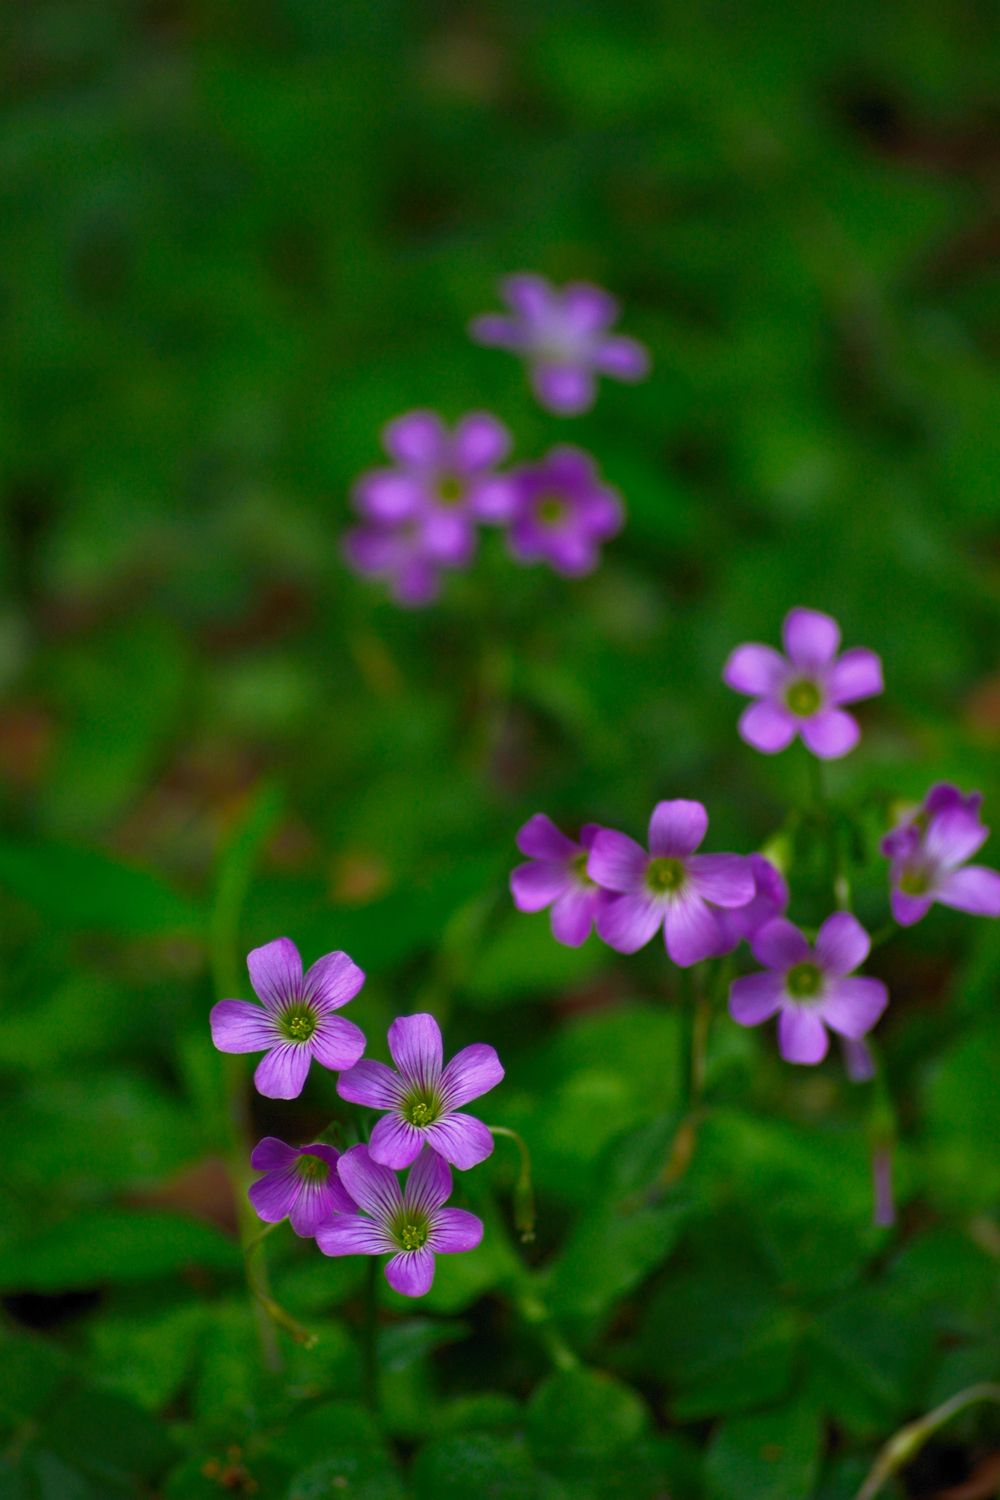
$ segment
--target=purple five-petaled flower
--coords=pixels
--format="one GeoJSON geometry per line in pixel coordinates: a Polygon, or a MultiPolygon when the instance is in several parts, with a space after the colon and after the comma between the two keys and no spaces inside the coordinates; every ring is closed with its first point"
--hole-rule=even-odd
{"type": "Polygon", "coordinates": [[[833,618],[811,609],[795,608],[786,615],[782,629],[786,658],[769,646],[753,643],[741,645],[732,652],[723,669],[723,680],[733,689],[757,699],[744,710],[737,727],[742,738],[759,751],[770,754],[784,750],[799,732],[808,749],[820,759],[839,759],[855,747],[861,734],[857,721],[842,706],[883,692],[881,660],[873,651],[856,647],[837,657],[841,629],[833,618]]]}
{"type": "Polygon", "coordinates": [[[624,511],[618,492],[600,481],[592,457],[572,445],[559,445],[551,449],[540,462],[512,470],[511,479],[515,488],[514,505],[507,534],[509,549],[517,560],[527,563],[546,561],[556,571],[568,576],[580,576],[593,571],[600,563],[600,544],[614,536],[624,524],[624,511]]]}
{"type": "Polygon", "coordinates": [[[265,1174],[248,1188],[248,1195],[259,1217],[265,1222],[276,1223],[288,1217],[295,1234],[304,1237],[313,1237],[319,1224],[333,1214],[357,1213],[357,1205],[342,1185],[337,1168],[340,1152],[322,1142],[295,1148],[270,1135],[260,1141],[251,1155],[251,1167],[265,1174]]]}
{"type": "Polygon", "coordinates": [[[746,905],[738,907],[713,906],[712,911],[719,934],[718,944],[713,951],[713,956],[719,956],[733,952],[743,938],[751,941],[758,930],[767,922],[785,914],[789,901],[788,887],[783,875],[765,856],[755,853],[746,857],[754,879],[754,896],[746,905]]]}
{"type": "Polygon", "coordinates": [[[848,977],[867,957],[871,946],[868,934],[852,914],[837,911],[821,925],[814,948],[791,922],[779,917],[758,930],[751,945],[755,957],[767,967],[765,971],[736,979],[731,986],[729,1008],[734,1020],[745,1026],[757,1025],[780,1011],[778,1034],[781,1054],[789,1063],[816,1064],[827,1054],[828,1042],[827,1027],[851,1039],[860,1038],[874,1026],[889,1000],[884,983],[869,977],[848,977]]]}
{"type": "Polygon", "coordinates": [[[461,568],[469,562],[476,547],[476,522],[504,523],[512,512],[514,491],[510,479],[493,471],[509,452],[512,438],[503,424],[489,413],[473,412],[462,418],[451,433],[434,411],[415,410],[399,417],[386,426],[381,441],[396,467],[367,471],[355,484],[353,498],[364,524],[348,532],[343,545],[348,561],[359,572],[388,578],[396,601],[413,606],[427,603],[438,594],[441,568],[461,568]]]}
{"type": "Polygon", "coordinates": [[[611,892],[621,893],[597,912],[597,930],[602,939],[618,951],[632,953],[647,944],[662,924],[668,954],[677,965],[688,966],[718,952],[720,932],[708,902],[719,907],[743,907],[755,897],[754,877],[748,859],[734,854],[696,855],[707,830],[708,816],[701,803],[680,799],[658,803],[649,824],[649,853],[625,834],[603,828],[596,835],[586,868],[590,878],[611,892]]]}
{"type": "Polygon", "coordinates": [[[485,1159],[493,1150],[493,1137],[482,1122],[458,1109],[499,1084],[505,1073],[493,1046],[475,1043],[463,1049],[443,1068],[442,1036],[436,1020],[429,1013],[396,1018],[388,1030],[388,1045],[399,1073],[383,1063],[365,1058],[340,1076],[337,1087],[342,1098],[371,1108],[389,1111],[374,1127],[369,1143],[372,1161],[397,1170],[410,1166],[426,1143],[458,1169],[468,1169],[485,1159]]]}
{"type": "Polygon", "coordinates": [[[545,814],[536,814],[517,833],[517,846],[532,862],[514,868],[510,877],[510,886],[515,905],[521,912],[536,912],[551,905],[550,922],[553,935],[563,945],[578,947],[587,939],[597,913],[612,897],[589,877],[586,869],[589,852],[600,829],[595,823],[581,827],[579,844],[562,834],[545,814]]]}
{"type": "Polygon", "coordinates": [[[976,791],[965,796],[952,784],[940,783],[931,788],[921,807],[912,812],[883,839],[880,850],[890,859],[891,907],[896,921],[907,927],[922,919],[934,901],[973,914],[1000,917],[1000,873],[988,867],[966,864],[988,838],[989,830],[978,818],[982,795],[976,791]]]}
{"type": "Polygon", "coordinates": [[[541,405],[557,415],[570,416],[586,412],[596,400],[598,374],[634,383],[649,373],[650,361],[646,348],[633,338],[607,333],[620,314],[619,302],[603,289],[586,282],[570,283],[560,290],[539,274],[516,274],[501,282],[501,292],[511,311],[511,316],[489,314],[478,317],[469,324],[469,335],[480,344],[503,348],[523,357],[528,364],[533,392],[541,405]]]}
{"type": "Polygon", "coordinates": [[[365,1036],[355,1024],[332,1013],[348,1003],[363,986],[365,974],[344,952],[336,951],[319,958],[305,974],[297,948],[284,936],[252,951],[246,958],[252,985],[263,1006],[232,998],[218,1002],[210,1013],[213,1042],[220,1051],[232,1053],[266,1052],[253,1074],[257,1090],[268,1098],[293,1099],[301,1093],[313,1058],[326,1068],[337,1071],[350,1068],[364,1052],[365,1036]]]}
{"type": "Polygon", "coordinates": [[[434,1277],[436,1253],[456,1253],[474,1249],[483,1237],[483,1221],[465,1210],[443,1207],[452,1190],[451,1172],[445,1161],[431,1148],[425,1147],[410,1169],[403,1193],[393,1171],[373,1159],[368,1148],[361,1144],[348,1150],[339,1160],[339,1175],[363,1213],[337,1214],[316,1229],[316,1242],[322,1252],[330,1256],[391,1254],[384,1273],[392,1288],[405,1296],[418,1297],[429,1291],[434,1277]]]}

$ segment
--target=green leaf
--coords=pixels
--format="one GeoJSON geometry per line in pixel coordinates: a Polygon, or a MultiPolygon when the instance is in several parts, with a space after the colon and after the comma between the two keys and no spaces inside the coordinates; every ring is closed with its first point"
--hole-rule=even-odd
{"type": "Polygon", "coordinates": [[[481,1008],[490,1008],[513,1002],[528,994],[543,995],[581,984],[607,966],[608,951],[594,934],[578,949],[557,943],[552,936],[547,913],[528,914],[517,912],[510,917],[497,936],[479,952],[464,985],[471,1002],[481,1008]]]}
{"type": "Polygon", "coordinates": [[[822,1429],[818,1411],[807,1403],[799,1402],[760,1415],[730,1418],[717,1429],[709,1446],[705,1470],[710,1500],[808,1500],[815,1486],[821,1452],[822,1429]]]}
{"type": "Polygon", "coordinates": [[[474,1496],[486,1500],[534,1500],[538,1493],[538,1482],[523,1441],[474,1432],[440,1439],[421,1450],[413,1469],[413,1487],[416,1500],[471,1500],[474,1496]]]}
{"type": "Polygon", "coordinates": [[[16,1420],[32,1419],[51,1405],[70,1375],[71,1367],[69,1358],[59,1347],[41,1338],[25,1334],[4,1333],[0,1339],[0,1411],[6,1417],[16,1420]]]}
{"type": "Polygon", "coordinates": [[[463,1340],[472,1332],[471,1325],[458,1320],[441,1321],[424,1318],[413,1318],[387,1325],[380,1329],[378,1339],[378,1355],[380,1368],[392,1372],[401,1372],[428,1353],[439,1347],[463,1340]]]}
{"type": "Polygon", "coordinates": [[[269,1442],[268,1453],[297,1472],[288,1492],[290,1500],[332,1500],[344,1493],[363,1496],[365,1500],[402,1500],[402,1484],[389,1456],[377,1425],[366,1408],[352,1402],[330,1402],[314,1408],[289,1424],[281,1434],[269,1442]]]}
{"type": "Polygon", "coordinates": [[[163,1425],[154,1421],[137,1406],[112,1392],[83,1391],[61,1404],[46,1425],[45,1434],[48,1443],[59,1456],[96,1479],[132,1492],[140,1480],[153,1481],[176,1458],[176,1451],[163,1425]]]}
{"type": "Polygon", "coordinates": [[[915,1402],[921,1381],[928,1368],[935,1340],[931,1324],[919,1315],[919,1309],[910,1299],[886,1287],[869,1287],[850,1295],[824,1311],[815,1323],[810,1336],[829,1356],[841,1365],[851,1380],[884,1409],[890,1418],[902,1417],[915,1402]]]}
{"type": "Polygon", "coordinates": [[[162,1211],[109,1208],[76,1217],[65,1224],[42,1232],[34,1239],[0,1250],[0,1288],[5,1290],[51,1292],[90,1288],[107,1280],[130,1282],[157,1278],[193,1266],[224,1271],[239,1269],[240,1257],[235,1245],[207,1222],[162,1211]]]}
{"type": "Polygon", "coordinates": [[[182,1304],[152,1316],[139,1317],[134,1314],[107,1315],[93,1320],[88,1329],[93,1373],[101,1384],[115,1389],[148,1411],[158,1411],[180,1391],[193,1365],[197,1347],[207,1325],[206,1309],[199,1303],[182,1304]]]}
{"type": "Polygon", "coordinates": [[[90,849],[54,844],[20,845],[4,839],[0,844],[0,882],[59,924],[70,929],[105,929],[133,936],[183,934],[200,935],[204,928],[203,914],[153,873],[90,849]]]}
{"type": "Polygon", "coordinates": [[[540,1465],[557,1473],[570,1475],[590,1472],[595,1465],[609,1464],[615,1454],[637,1440],[648,1425],[646,1408],[634,1391],[610,1375],[594,1370],[580,1368],[551,1375],[537,1388],[528,1410],[528,1430],[533,1452],[540,1465]]]}
{"type": "Polygon", "coordinates": [[[992,1206],[1000,1194],[1000,1116],[996,1108],[996,1080],[1000,1066],[1000,1025],[991,1019],[970,1031],[941,1055],[929,1073],[924,1093],[929,1170],[928,1187],[944,1206],[966,1212],[979,1212],[992,1206]]]}

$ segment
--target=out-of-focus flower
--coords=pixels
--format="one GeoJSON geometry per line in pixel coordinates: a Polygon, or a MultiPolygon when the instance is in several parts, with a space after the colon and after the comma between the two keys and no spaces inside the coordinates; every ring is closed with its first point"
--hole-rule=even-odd
{"type": "Polygon", "coordinates": [[[864,1037],[856,1038],[841,1036],[841,1043],[846,1073],[851,1082],[858,1083],[870,1081],[876,1074],[876,1065],[870,1049],[864,1037]]]}
{"type": "Polygon", "coordinates": [[[730,1013],[740,1025],[755,1026],[779,1012],[779,1048],[786,1061],[807,1064],[819,1063],[828,1049],[827,1027],[849,1038],[859,1039],[875,1025],[889,1000],[885,984],[871,977],[847,977],[864,961],[870,950],[870,937],[853,915],[837,911],[820,928],[814,949],[794,924],[780,917],[761,927],[750,944],[754,955],[767,971],[735,979],[730,989],[730,1013]]]}
{"type": "Polygon", "coordinates": [[[719,929],[708,903],[721,907],[744,907],[755,895],[754,875],[747,859],[733,854],[695,855],[708,827],[707,813],[700,803],[680,799],[658,803],[649,824],[649,854],[630,837],[610,829],[597,832],[586,867],[589,877],[612,892],[622,893],[597,912],[597,930],[604,941],[621,952],[634,952],[649,942],[659,927],[663,925],[666,948],[673,962],[686,967],[718,952],[719,929]]]}
{"type": "Polygon", "coordinates": [[[215,1004],[210,1015],[213,1042],[219,1050],[231,1053],[267,1052],[255,1070],[254,1081],[259,1092],[269,1098],[291,1099],[301,1094],[313,1057],[325,1068],[339,1071],[351,1067],[364,1052],[365,1036],[355,1024],[332,1013],[345,1005],[357,994],[364,982],[364,973],[344,952],[336,951],[319,958],[304,975],[299,950],[284,936],[252,951],[246,958],[252,985],[263,1006],[231,998],[215,1004]]]}
{"type": "Polygon", "coordinates": [[[319,1223],[334,1213],[357,1213],[357,1205],[340,1182],[337,1165],[340,1154],[334,1147],[321,1143],[295,1148],[274,1137],[264,1137],[251,1154],[251,1167],[265,1174],[248,1188],[248,1195],[259,1217],[265,1222],[276,1223],[288,1217],[295,1234],[304,1237],[313,1236],[319,1223]]]}
{"type": "Polygon", "coordinates": [[[719,933],[719,942],[713,953],[719,956],[732,952],[742,939],[752,940],[759,928],[772,919],[785,914],[789,901],[788,886],[782,874],[763,855],[755,853],[747,857],[754,880],[755,894],[747,904],[741,907],[729,908],[714,906],[712,910],[719,933]]]}
{"type": "Polygon", "coordinates": [[[588,854],[600,829],[595,823],[581,827],[579,844],[562,834],[545,814],[535,814],[517,834],[517,846],[532,862],[514,868],[510,877],[510,887],[516,907],[522,912],[536,912],[551,905],[550,922],[553,935],[563,945],[578,947],[587,939],[598,910],[613,898],[587,875],[588,854]]]}
{"type": "Polygon", "coordinates": [[[989,830],[980,820],[981,793],[964,794],[950,783],[940,783],[931,788],[924,802],[883,839],[880,850],[890,859],[891,904],[894,917],[903,927],[919,922],[935,901],[973,914],[1000,917],[1000,873],[988,867],[966,864],[988,838],[989,830]]]}
{"type": "Polygon", "coordinates": [[[838,759],[853,749],[861,736],[857,722],[842,706],[883,692],[881,660],[873,651],[856,647],[837,657],[841,628],[830,616],[809,609],[794,608],[785,617],[782,632],[787,658],[769,646],[753,643],[741,645],[732,652],[723,669],[723,679],[732,689],[757,699],[743,712],[737,728],[743,740],[767,754],[781,752],[800,733],[808,749],[820,759],[838,759]]]}
{"type": "Polygon", "coordinates": [[[893,1185],[893,1159],[891,1150],[884,1148],[874,1150],[872,1157],[873,1199],[873,1223],[886,1228],[895,1222],[896,1215],[893,1185]]]}
{"type": "Polygon", "coordinates": [[[347,1151],[338,1162],[341,1179],[363,1212],[336,1215],[318,1227],[315,1238],[321,1251],[330,1256],[353,1254],[393,1256],[385,1267],[386,1279],[397,1292],[412,1297],[424,1295],[433,1285],[436,1253],[457,1253],[473,1249],[482,1241],[483,1221],[465,1210],[443,1207],[452,1190],[451,1169],[435,1151],[426,1146],[411,1167],[403,1193],[393,1171],[373,1159],[368,1148],[361,1144],[347,1151]]]}
{"type": "Polygon", "coordinates": [[[419,410],[405,414],[386,425],[381,442],[396,467],[372,470],[358,477],[352,497],[364,524],[348,532],[344,541],[346,559],[358,572],[387,578],[397,602],[412,606],[424,605],[439,593],[441,568],[464,568],[476,549],[476,521],[502,523],[511,517],[516,499],[512,480],[494,471],[512,447],[510,434],[499,420],[487,413],[468,413],[450,433],[436,412],[419,410]]]}
{"type": "Polygon", "coordinates": [[[587,411],[595,402],[599,374],[634,383],[649,373],[650,359],[644,346],[632,338],[607,333],[621,312],[616,299],[598,286],[578,281],[558,290],[544,277],[533,274],[516,274],[501,282],[501,292],[511,311],[510,316],[489,314],[475,318],[468,327],[471,338],[484,345],[503,348],[523,357],[528,365],[532,388],[539,404],[557,415],[572,416],[587,411]]]}
{"type": "Polygon", "coordinates": [[[426,1143],[458,1169],[468,1169],[485,1159],[493,1151],[493,1137],[480,1120],[459,1111],[459,1106],[486,1093],[502,1080],[505,1072],[493,1047],[475,1043],[463,1049],[443,1068],[442,1036],[435,1018],[427,1013],[397,1018],[388,1029],[388,1046],[399,1073],[379,1061],[364,1059],[340,1076],[337,1087],[342,1098],[371,1108],[389,1111],[373,1128],[369,1145],[373,1161],[397,1170],[410,1166],[426,1143]]]}
{"type": "Polygon", "coordinates": [[[553,447],[540,462],[513,470],[510,476],[516,488],[516,501],[508,531],[509,547],[515,558],[526,563],[545,561],[557,572],[573,577],[591,573],[600,563],[600,544],[614,536],[624,524],[624,511],[618,491],[601,482],[591,456],[569,444],[553,447]]]}

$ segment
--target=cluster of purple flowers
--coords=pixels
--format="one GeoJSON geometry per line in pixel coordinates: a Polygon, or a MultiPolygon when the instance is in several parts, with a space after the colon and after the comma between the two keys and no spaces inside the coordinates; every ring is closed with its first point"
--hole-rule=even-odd
{"type": "MultiPolygon", "coordinates": [[[[863,1040],[888,1005],[888,993],[882,981],[854,974],[870,953],[870,937],[850,911],[838,911],[825,920],[813,943],[785,917],[790,895],[783,874],[762,855],[697,854],[709,824],[702,804],[680,799],[658,803],[649,822],[649,852],[625,834],[588,823],[576,843],[560,832],[544,814],[537,814],[520,830],[516,843],[531,862],[515,868],[509,882],[516,907],[533,912],[550,906],[552,933],[559,942],[578,947],[595,927],[600,938],[623,954],[639,950],[662,926],[667,953],[680,967],[729,953],[745,938],[764,971],[737,978],[730,987],[730,1012],[737,1022],[751,1027],[779,1014],[779,1048],[789,1062],[817,1064],[828,1050],[827,1027],[843,1037],[848,1071],[856,1080],[871,1076],[872,1064],[863,1040]]],[[[786,658],[766,645],[740,645],[724,665],[724,681],[756,699],[739,720],[741,737],[764,753],[778,753],[798,734],[819,759],[840,758],[857,744],[861,729],[842,706],[883,691],[881,660],[871,651],[858,647],[837,656],[841,630],[833,619],[810,609],[793,609],[783,623],[786,658]]],[[[907,809],[880,847],[890,862],[891,905],[896,922],[909,926],[924,916],[934,901],[981,915],[1000,916],[1000,872],[966,863],[989,835],[979,816],[981,797],[941,783],[932,788],[921,806],[907,809]]]]}
{"type": "MultiPolygon", "coordinates": [[[[465,568],[475,553],[479,524],[504,526],[510,555],[523,564],[545,562],[562,575],[579,576],[591,572],[600,562],[600,545],[621,530],[625,515],[619,493],[601,481],[592,456],[571,445],[557,445],[539,461],[498,472],[513,447],[510,432],[495,416],[484,412],[467,413],[450,432],[435,411],[415,410],[399,416],[383,429],[382,444],[393,465],[360,475],[352,499],[362,521],[344,537],[345,558],[357,572],[386,580],[398,604],[425,606],[439,595],[443,570],[465,568]]],[[[614,299],[598,287],[576,282],[559,291],[538,275],[508,277],[502,287],[512,315],[480,317],[470,325],[470,335],[480,343],[507,348],[527,360],[536,397],[549,411],[568,417],[587,410],[595,401],[598,374],[638,381],[649,371],[648,354],[637,341],[606,332],[620,312],[614,299]]]]}
{"type": "Polygon", "coordinates": [[[444,1066],[441,1033],[432,1015],[398,1017],[389,1028],[388,1044],[396,1069],[362,1057],[366,1038],[355,1025],[333,1014],[357,994],[365,977],[344,952],[325,955],[304,974],[299,953],[290,939],[280,938],[251,952],[247,959],[253,989],[263,1004],[224,999],[211,1012],[212,1039],[219,1050],[237,1054],[267,1049],[254,1075],[258,1090],[268,1097],[290,1099],[300,1095],[313,1059],[339,1073],[338,1092],[346,1100],[384,1112],[368,1140],[341,1153],[321,1141],[295,1148],[272,1136],[259,1141],[250,1164],[264,1174],[248,1191],[259,1217],[270,1224],[288,1218],[297,1235],[314,1238],[325,1255],[391,1255],[384,1272],[394,1289],[406,1296],[421,1296],[432,1286],[436,1254],[471,1250],[482,1240],[483,1222],[465,1210],[445,1206],[452,1190],[451,1166],[464,1171],[484,1160],[494,1149],[490,1130],[460,1108],[499,1084],[505,1073],[494,1048],[483,1044],[469,1045],[444,1066]],[[395,1173],[410,1168],[403,1189],[395,1173]]]}

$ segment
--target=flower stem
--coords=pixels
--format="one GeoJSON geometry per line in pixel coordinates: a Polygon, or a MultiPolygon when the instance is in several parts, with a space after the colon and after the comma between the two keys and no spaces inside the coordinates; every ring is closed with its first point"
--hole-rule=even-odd
{"type": "Polygon", "coordinates": [[[955,1415],[967,1407],[979,1401],[990,1401],[1000,1403],[1000,1385],[982,1383],[967,1387],[925,1415],[901,1428],[883,1447],[866,1479],[857,1493],[855,1500],[873,1500],[886,1482],[913,1459],[929,1438],[955,1415]]]}
{"type": "Polygon", "coordinates": [[[257,1280],[253,1266],[253,1257],[261,1242],[278,1225],[271,1223],[244,1247],[244,1260],[247,1283],[252,1294],[271,1322],[282,1327],[300,1344],[307,1349],[315,1347],[318,1341],[316,1335],[310,1332],[269,1295],[257,1280]]]}
{"type": "Polygon", "coordinates": [[[364,1309],[362,1335],[362,1380],[364,1399],[370,1409],[377,1414],[379,1402],[378,1398],[377,1299],[379,1260],[377,1256],[369,1256],[368,1261],[364,1297],[364,1309]]]}
{"type": "MultiPolygon", "coordinates": [[[[217,871],[216,891],[209,927],[210,961],[216,999],[234,998],[240,988],[238,953],[240,917],[259,851],[280,810],[280,792],[267,784],[258,790],[238,827],[221,850],[217,871]]],[[[246,1194],[253,1178],[250,1160],[252,1145],[246,1060],[243,1055],[226,1054],[222,1057],[225,1111],[229,1137],[229,1175],[233,1190],[241,1245],[244,1251],[248,1285],[255,1302],[263,1361],[268,1370],[280,1370],[281,1358],[272,1317],[268,1309],[270,1292],[263,1253],[257,1255],[256,1271],[251,1263],[251,1251],[259,1248],[259,1222],[246,1194]]]]}
{"type": "Polygon", "coordinates": [[[531,1243],[535,1237],[536,1216],[532,1181],[530,1153],[524,1140],[518,1133],[505,1127],[487,1127],[492,1135],[510,1138],[518,1148],[520,1156],[520,1172],[513,1191],[514,1222],[523,1243],[531,1243]]]}
{"type": "Polygon", "coordinates": [[[564,1340],[556,1325],[551,1312],[532,1287],[524,1281],[517,1286],[517,1307],[522,1317],[538,1334],[555,1369],[563,1371],[577,1368],[580,1362],[576,1354],[564,1340]]]}

